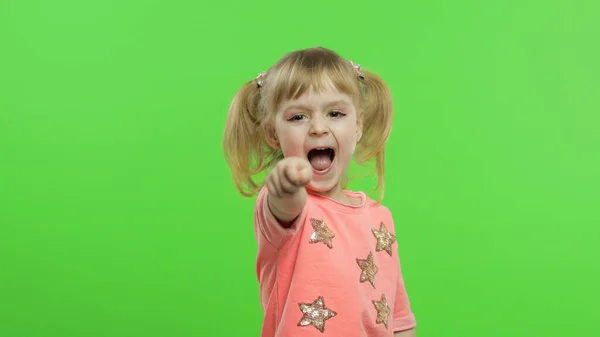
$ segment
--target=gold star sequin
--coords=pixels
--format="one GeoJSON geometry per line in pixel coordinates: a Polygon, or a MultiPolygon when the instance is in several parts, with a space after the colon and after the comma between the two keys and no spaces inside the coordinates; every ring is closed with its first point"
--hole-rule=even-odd
{"type": "Polygon", "coordinates": [[[332,247],[332,239],[336,236],[327,226],[324,221],[315,219],[311,219],[311,224],[315,232],[311,235],[309,243],[316,243],[321,242],[331,249],[332,247]]]}
{"type": "Polygon", "coordinates": [[[322,333],[324,332],[325,321],[337,315],[337,313],[325,307],[323,297],[319,296],[313,303],[299,303],[299,307],[303,314],[302,318],[298,324],[298,326],[307,326],[312,325],[322,333]]]}
{"type": "Polygon", "coordinates": [[[391,310],[388,304],[384,294],[383,293],[380,301],[376,301],[374,300],[372,301],[374,305],[377,312],[377,315],[376,324],[381,324],[382,322],[385,326],[387,330],[388,326],[388,321],[391,310]]]}
{"type": "Polygon", "coordinates": [[[379,230],[371,229],[374,235],[377,240],[376,251],[385,250],[392,257],[392,244],[396,241],[396,237],[392,234],[387,231],[387,229],[383,223],[381,223],[379,230]]]}
{"type": "Polygon", "coordinates": [[[366,281],[370,282],[373,288],[375,288],[374,280],[375,276],[378,271],[378,267],[374,263],[372,253],[371,251],[366,259],[356,259],[357,262],[362,271],[360,277],[360,282],[362,283],[366,281]]]}

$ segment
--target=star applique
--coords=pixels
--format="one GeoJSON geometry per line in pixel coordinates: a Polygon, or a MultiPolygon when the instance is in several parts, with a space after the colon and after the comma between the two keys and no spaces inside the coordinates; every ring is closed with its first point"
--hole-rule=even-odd
{"type": "Polygon", "coordinates": [[[299,321],[298,326],[303,326],[301,327],[312,325],[322,333],[324,332],[325,326],[325,321],[337,315],[337,313],[325,307],[323,297],[319,296],[313,303],[299,303],[300,310],[302,311],[303,315],[302,319],[299,321]]]}
{"type": "Polygon", "coordinates": [[[376,251],[385,250],[392,257],[392,244],[396,241],[396,237],[392,234],[387,231],[387,229],[383,223],[381,223],[379,229],[371,229],[374,235],[377,240],[376,251]]]}
{"type": "Polygon", "coordinates": [[[375,287],[374,280],[375,276],[378,271],[378,267],[374,264],[372,252],[371,251],[366,259],[356,259],[358,264],[361,269],[360,282],[362,283],[368,280],[374,289],[375,287]]]}
{"type": "Polygon", "coordinates": [[[391,310],[388,304],[384,294],[383,293],[380,301],[376,301],[374,300],[372,301],[374,305],[377,312],[377,315],[376,324],[380,324],[383,323],[387,330],[388,326],[388,321],[391,310]]]}
{"type": "Polygon", "coordinates": [[[332,247],[332,239],[336,236],[327,226],[324,221],[315,219],[311,219],[311,224],[315,232],[311,235],[309,243],[316,243],[321,242],[331,249],[332,247]]]}

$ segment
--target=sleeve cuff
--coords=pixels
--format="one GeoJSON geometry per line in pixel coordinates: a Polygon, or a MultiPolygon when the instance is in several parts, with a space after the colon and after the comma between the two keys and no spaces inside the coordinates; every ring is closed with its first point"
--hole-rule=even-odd
{"type": "Polygon", "coordinates": [[[399,332],[411,329],[415,327],[416,327],[416,322],[415,317],[413,313],[403,317],[398,318],[394,318],[393,323],[393,332],[399,332]]]}

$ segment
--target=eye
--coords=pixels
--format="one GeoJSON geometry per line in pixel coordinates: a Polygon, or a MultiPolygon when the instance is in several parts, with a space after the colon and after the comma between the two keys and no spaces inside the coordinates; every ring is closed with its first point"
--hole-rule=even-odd
{"type": "Polygon", "coordinates": [[[294,115],[288,119],[286,120],[291,121],[299,121],[305,118],[306,116],[301,114],[297,114],[295,115],[294,115]]]}
{"type": "Polygon", "coordinates": [[[346,115],[346,114],[339,110],[333,110],[328,114],[332,117],[336,118],[341,117],[346,115]]]}

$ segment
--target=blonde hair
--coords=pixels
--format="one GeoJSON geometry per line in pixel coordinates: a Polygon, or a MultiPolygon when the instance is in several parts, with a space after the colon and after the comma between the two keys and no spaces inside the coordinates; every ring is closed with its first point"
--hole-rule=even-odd
{"type": "Polygon", "coordinates": [[[357,121],[362,120],[362,137],[357,144],[354,158],[358,164],[363,164],[375,158],[375,170],[377,174],[377,185],[374,190],[380,190],[379,202],[383,199],[384,185],[384,159],[385,147],[391,131],[393,111],[392,95],[386,83],[376,74],[362,70],[360,76],[353,64],[345,60],[335,52],[321,47],[293,51],[285,55],[262,76],[258,84],[256,79],[246,82],[236,94],[230,106],[224,131],[223,146],[226,161],[230,168],[237,189],[243,196],[252,197],[259,191],[264,183],[255,181],[254,176],[272,167],[283,157],[280,151],[269,146],[266,136],[274,133],[273,120],[278,107],[285,100],[298,98],[310,89],[318,93],[324,88],[323,74],[327,77],[337,90],[352,97],[359,113],[357,121]]]}

